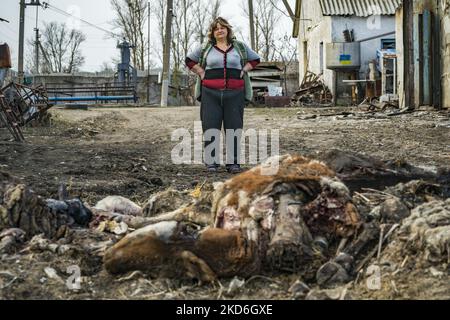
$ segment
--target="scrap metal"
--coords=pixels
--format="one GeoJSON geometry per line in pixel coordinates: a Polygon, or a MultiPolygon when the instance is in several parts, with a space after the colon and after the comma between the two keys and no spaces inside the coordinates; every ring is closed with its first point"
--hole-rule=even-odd
{"type": "Polygon", "coordinates": [[[306,74],[298,91],[297,90],[291,99],[291,106],[331,106],[333,98],[332,93],[322,80],[320,75],[308,71],[306,74]]]}
{"type": "Polygon", "coordinates": [[[52,104],[49,103],[47,93],[43,86],[38,86],[34,88],[12,82],[0,90],[0,122],[9,130],[15,141],[21,142],[25,141],[21,128],[33,120],[38,118],[51,108],[52,104]]]}

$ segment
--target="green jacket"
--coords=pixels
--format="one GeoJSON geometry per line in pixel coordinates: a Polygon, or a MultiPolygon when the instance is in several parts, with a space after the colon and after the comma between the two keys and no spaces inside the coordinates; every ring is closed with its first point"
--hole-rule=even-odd
{"type": "MultiPolygon", "coordinates": [[[[233,40],[233,45],[241,57],[241,62],[242,68],[247,64],[248,60],[248,54],[245,45],[241,42],[237,40],[233,40]]],[[[251,102],[253,98],[253,90],[250,78],[247,72],[244,72],[245,92],[245,97],[246,101],[251,102]]],[[[209,41],[202,47],[202,53],[200,59],[199,64],[204,70],[206,66],[206,59],[210,51],[213,47],[213,44],[209,41]]],[[[198,76],[196,81],[195,90],[195,96],[198,101],[201,101],[201,90],[202,84],[200,75],[198,76]]]]}

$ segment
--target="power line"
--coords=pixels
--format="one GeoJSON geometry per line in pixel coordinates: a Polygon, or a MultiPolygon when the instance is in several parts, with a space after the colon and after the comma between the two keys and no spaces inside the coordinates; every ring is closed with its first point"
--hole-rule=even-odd
{"type": "Polygon", "coordinates": [[[7,30],[8,31],[14,35],[15,36],[19,35],[18,34],[18,32],[8,25],[5,25],[6,29],[2,29],[5,31],[7,30]]]}
{"type": "Polygon", "coordinates": [[[61,14],[78,20],[86,24],[103,32],[112,35],[112,36],[121,39],[123,38],[121,36],[103,28],[96,25],[83,19],[75,16],[50,4],[46,2],[43,2],[43,7],[44,9],[48,8],[53,10],[53,11],[61,14]]]}
{"type": "Polygon", "coordinates": [[[17,40],[12,38],[12,37],[4,32],[2,31],[4,30],[0,30],[0,32],[4,33],[3,34],[3,38],[4,36],[5,38],[10,40],[14,43],[17,43],[17,40]]]}

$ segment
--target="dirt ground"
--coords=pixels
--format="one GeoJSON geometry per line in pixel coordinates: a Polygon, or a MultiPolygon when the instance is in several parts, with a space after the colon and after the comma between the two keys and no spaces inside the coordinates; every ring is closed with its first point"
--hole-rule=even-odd
{"type": "MultiPolygon", "coordinates": [[[[29,127],[24,132],[27,142],[23,144],[12,142],[6,129],[0,129],[0,169],[20,179],[43,197],[56,197],[58,185],[62,182],[67,183],[71,196],[79,196],[90,205],[109,195],[122,195],[142,205],[153,193],[172,187],[179,190],[191,189],[205,180],[216,181],[230,178],[224,169],[217,175],[206,174],[203,165],[173,165],[170,157],[172,148],[179,142],[171,142],[171,133],[177,128],[185,128],[193,132],[194,122],[199,120],[199,109],[195,107],[171,108],[91,108],[87,111],[81,110],[52,109],[51,127],[29,127]]],[[[318,153],[332,149],[357,152],[387,160],[407,160],[410,164],[434,170],[439,167],[450,166],[450,112],[422,111],[396,116],[361,117],[342,113],[356,111],[350,108],[324,109],[274,109],[259,108],[245,110],[245,129],[280,129],[280,154],[295,153],[313,157],[318,153]]],[[[232,279],[222,280],[221,285],[197,286],[191,282],[149,278],[138,273],[123,278],[107,275],[97,258],[76,251],[63,255],[50,253],[4,255],[0,260],[0,299],[206,299],[217,298],[250,299],[289,299],[293,296],[288,290],[299,275],[258,275],[247,280],[244,287],[235,292],[226,293],[232,279]],[[66,268],[71,265],[80,265],[83,279],[80,291],[68,290],[64,282],[69,276],[66,268]],[[43,272],[46,267],[54,268],[59,276],[54,278],[43,272]]],[[[449,270],[444,264],[444,277],[415,271],[413,265],[409,271],[397,274],[396,286],[389,285],[375,292],[360,287],[351,292],[351,298],[372,299],[413,298],[450,299],[449,270]]],[[[111,240],[115,235],[99,234],[85,234],[99,242],[111,240]]]]}

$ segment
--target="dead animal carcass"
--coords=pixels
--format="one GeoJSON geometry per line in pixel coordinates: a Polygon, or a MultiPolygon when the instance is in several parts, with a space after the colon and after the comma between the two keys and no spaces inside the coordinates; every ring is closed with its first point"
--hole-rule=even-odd
{"type": "MultiPolygon", "coordinates": [[[[59,200],[49,199],[45,200],[28,187],[11,178],[11,182],[4,182],[0,183],[0,231],[12,228],[19,228],[25,232],[27,238],[33,237],[34,235],[43,234],[48,238],[56,238],[63,233],[66,228],[73,225],[86,226],[92,218],[92,213],[78,198],[72,199],[63,199],[59,200]]],[[[0,172],[0,178],[10,179],[10,176],[0,172]]]]}
{"type": "Polygon", "coordinates": [[[353,235],[360,226],[360,219],[356,209],[352,203],[348,189],[335,176],[334,172],[320,162],[299,156],[278,157],[279,165],[276,175],[265,175],[263,164],[215,186],[212,197],[211,210],[213,224],[205,228],[195,223],[195,215],[189,209],[189,219],[173,221],[162,221],[147,226],[128,235],[107,251],[104,257],[105,269],[114,274],[127,272],[133,270],[162,271],[165,276],[187,276],[204,281],[211,281],[217,277],[248,276],[263,269],[295,271],[302,268],[314,259],[317,254],[316,242],[334,243],[339,239],[353,235]]]}

